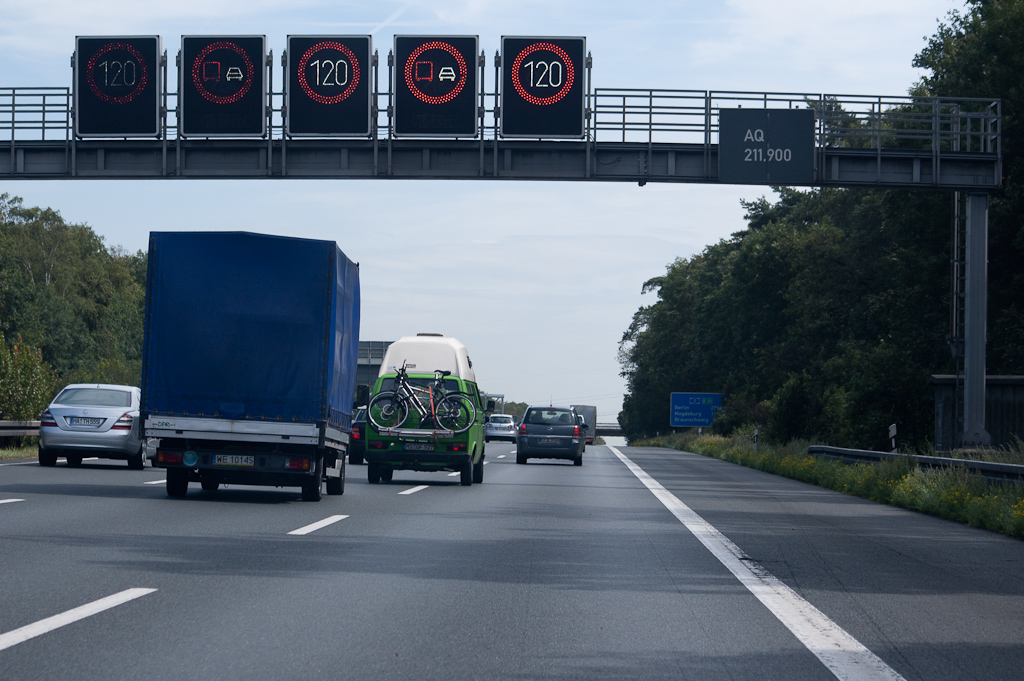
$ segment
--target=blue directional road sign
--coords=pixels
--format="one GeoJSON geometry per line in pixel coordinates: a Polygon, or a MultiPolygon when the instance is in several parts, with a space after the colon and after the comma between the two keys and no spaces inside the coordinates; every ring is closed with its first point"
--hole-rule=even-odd
{"type": "Polygon", "coordinates": [[[715,415],[721,407],[721,394],[715,393],[670,393],[670,427],[707,427],[711,426],[715,415]]]}

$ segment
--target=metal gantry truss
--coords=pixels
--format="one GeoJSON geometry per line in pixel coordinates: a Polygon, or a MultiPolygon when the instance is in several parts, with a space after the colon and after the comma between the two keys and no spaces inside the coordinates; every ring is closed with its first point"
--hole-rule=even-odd
{"type": "MultiPolygon", "coordinates": [[[[812,108],[816,111],[815,186],[875,186],[986,191],[1001,186],[1001,112],[999,99],[866,96],[592,87],[589,55],[587,61],[585,138],[581,140],[509,139],[500,137],[500,56],[495,54],[493,91],[480,90],[478,135],[472,138],[400,138],[394,134],[394,68],[390,55],[383,66],[373,53],[372,134],[366,137],[289,137],[285,132],[285,92],[274,90],[272,52],[268,60],[267,135],[261,138],[187,138],[180,135],[177,92],[164,90],[161,132],[157,139],[74,138],[71,88],[0,88],[0,179],[278,178],[487,179],[718,183],[718,111],[728,108],[812,108]],[[387,69],[387,89],[382,92],[380,68],[387,69]]],[[[485,55],[481,52],[477,65],[483,82],[485,55]]],[[[167,57],[161,63],[166,82],[167,57]]]]}

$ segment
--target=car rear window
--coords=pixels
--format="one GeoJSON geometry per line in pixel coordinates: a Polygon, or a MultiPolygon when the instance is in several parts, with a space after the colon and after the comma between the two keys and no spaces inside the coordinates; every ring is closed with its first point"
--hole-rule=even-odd
{"type": "Polygon", "coordinates": [[[488,420],[492,423],[504,424],[508,424],[512,423],[512,416],[491,416],[488,420]]]}
{"type": "Polygon", "coordinates": [[[54,401],[59,404],[70,405],[112,407],[131,407],[131,393],[127,391],[97,388],[71,388],[62,391],[54,401]]]}
{"type": "Polygon", "coordinates": [[[529,411],[524,419],[526,423],[536,425],[574,425],[574,420],[571,412],[566,410],[550,409],[537,409],[529,411]]]}
{"type": "MultiPolygon", "coordinates": [[[[420,377],[410,377],[408,380],[411,385],[421,387],[427,387],[433,385],[435,379],[420,377]]],[[[456,392],[460,391],[458,380],[449,378],[450,379],[444,379],[443,383],[445,391],[450,392],[456,392]]],[[[395,390],[396,381],[394,376],[383,378],[381,385],[381,391],[391,391],[395,390]]]]}

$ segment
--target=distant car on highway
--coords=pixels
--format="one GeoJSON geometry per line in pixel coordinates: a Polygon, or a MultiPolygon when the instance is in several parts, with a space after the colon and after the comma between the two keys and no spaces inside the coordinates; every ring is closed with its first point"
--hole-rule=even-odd
{"type": "Polygon", "coordinates": [[[365,445],[366,407],[360,407],[353,418],[348,450],[348,463],[353,464],[364,464],[365,445]]]}
{"type": "Polygon", "coordinates": [[[139,387],[105,384],[70,384],[59,393],[40,417],[38,459],[41,466],[54,466],[62,454],[70,466],[80,466],[85,456],[127,460],[130,468],[141,469],[146,466],[146,450],[142,442],[139,412],[141,393],[139,387]]]}
{"type": "Polygon", "coordinates": [[[585,436],[578,414],[570,407],[552,406],[531,406],[527,410],[518,429],[516,445],[517,464],[525,464],[529,458],[541,458],[570,459],[577,467],[582,465],[585,436]]]}
{"type": "Polygon", "coordinates": [[[491,414],[484,426],[485,443],[491,440],[506,440],[514,443],[517,437],[514,419],[512,415],[500,414],[491,414]]]}

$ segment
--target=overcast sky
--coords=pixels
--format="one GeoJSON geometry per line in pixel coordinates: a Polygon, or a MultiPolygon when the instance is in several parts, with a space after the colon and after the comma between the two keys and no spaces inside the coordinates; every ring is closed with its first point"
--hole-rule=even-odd
{"type": "MultiPolygon", "coordinates": [[[[741,202],[771,193],[765,188],[740,186],[452,181],[188,181],[0,181],[0,191],[23,197],[26,205],[57,208],[68,221],[88,224],[110,244],[143,251],[150,230],[240,230],[333,240],[362,267],[362,340],[389,340],[423,331],[455,336],[468,346],[482,388],[516,401],[597,404],[600,421],[615,421],[625,387],[617,360],[618,344],[636,309],[655,300],[640,294],[642,282],[659,275],[677,257],[687,258],[745,227],[741,202]]],[[[172,64],[183,34],[265,34],[277,60],[289,34],[370,34],[384,64],[395,34],[478,35],[488,61],[486,89],[493,90],[493,59],[502,35],[584,35],[594,60],[593,86],[902,96],[923,74],[910,63],[949,12],[964,5],[950,0],[862,0],[854,4],[832,0],[622,1],[599,0],[350,2],[335,0],[180,0],[169,2],[50,0],[0,0],[0,86],[70,86],[75,35],[161,35],[172,64]]],[[[678,390],[710,391],[715,386],[678,386],[678,390]]]]}

